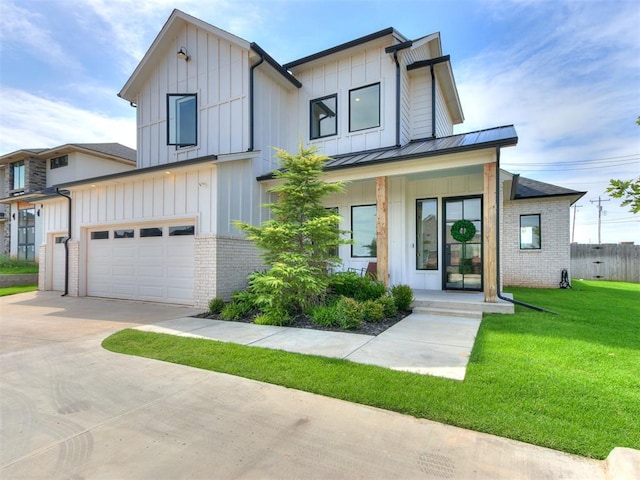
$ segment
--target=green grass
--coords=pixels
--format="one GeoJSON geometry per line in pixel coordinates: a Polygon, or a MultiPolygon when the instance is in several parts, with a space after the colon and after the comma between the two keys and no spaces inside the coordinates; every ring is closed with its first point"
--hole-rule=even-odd
{"type": "Polygon", "coordinates": [[[103,342],[106,349],[222,372],[394,411],[599,459],[605,458],[615,446],[640,448],[640,284],[574,281],[574,289],[512,289],[516,298],[558,312],[557,316],[517,307],[515,315],[489,315],[484,318],[472,353],[465,382],[389,370],[345,361],[211,341],[129,330],[120,331],[103,342]]]}
{"type": "Polygon", "coordinates": [[[4,256],[0,256],[0,274],[23,274],[38,273],[38,264],[33,262],[28,262],[14,259],[4,256]]]}
{"type": "Polygon", "coordinates": [[[0,287],[0,297],[5,296],[21,293],[35,291],[38,289],[38,285],[27,285],[23,286],[0,287]]]}

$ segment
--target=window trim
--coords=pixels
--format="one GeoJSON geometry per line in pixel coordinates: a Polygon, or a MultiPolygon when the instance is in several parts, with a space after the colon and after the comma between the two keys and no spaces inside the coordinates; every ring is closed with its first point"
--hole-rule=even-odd
{"type": "Polygon", "coordinates": [[[439,271],[439,226],[439,206],[437,197],[429,197],[427,198],[416,198],[415,202],[416,222],[416,228],[415,232],[416,240],[416,264],[415,266],[417,271],[439,271]],[[424,202],[426,201],[431,201],[435,202],[435,252],[436,250],[435,259],[435,268],[420,267],[418,263],[418,249],[419,241],[418,237],[419,225],[422,220],[418,215],[418,206],[420,202],[424,202]]]}
{"type": "MultiPolygon", "coordinates": [[[[370,255],[354,255],[354,247],[358,246],[355,244],[354,228],[354,215],[353,213],[355,208],[364,207],[372,207],[376,208],[376,216],[377,214],[377,206],[375,203],[373,204],[351,205],[351,219],[350,217],[351,225],[351,238],[352,242],[351,247],[351,258],[377,258],[377,255],[372,256],[370,255]]],[[[377,235],[377,231],[375,231],[374,234],[377,235]]],[[[376,227],[377,230],[377,224],[376,227]]]]}
{"type": "Polygon", "coordinates": [[[11,182],[13,192],[14,191],[24,190],[26,187],[26,164],[24,160],[11,163],[11,173],[12,177],[11,182]],[[19,176],[21,179],[21,185],[16,186],[16,170],[21,168],[21,175],[19,176]]]}
{"type": "Polygon", "coordinates": [[[166,122],[167,126],[166,131],[166,140],[168,146],[174,146],[178,149],[183,148],[187,148],[197,146],[198,142],[198,93],[166,93],[166,122]],[[192,97],[195,101],[194,126],[193,143],[179,143],[178,132],[175,133],[175,142],[171,143],[171,131],[172,123],[175,122],[177,128],[178,121],[176,113],[176,118],[172,120],[170,115],[172,99],[186,98],[184,97],[192,97]]]}
{"type": "Polygon", "coordinates": [[[380,128],[381,124],[381,86],[381,82],[376,82],[374,83],[355,88],[349,90],[349,96],[348,100],[349,104],[349,114],[348,118],[349,126],[349,132],[356,132],[374,128],[380,128]],[[352,105],[351,97],[353,92],[354,92],[372,87],[373,86],[378,86],[378,106],[377,125],[373,125],[362,128],[354,129],[352,127],[352,112],[351,103],[352,105]]]}
{"type": "Polygon", "coordinates": [[[60,156],[49,159],[49,165],[51,170],[68,166],[68,155],[62,155],[60,156]]]}
{"type": "MultiPolygon", "coordinates": [[[[309,105],[309,136],[310,140],[314,140],[328,137],[338,135],[338,97],[337,93],[333,93],[335,94],[328,95],[310,100],[309,105]],[[316,103],[324,103],[323,101],[331,98],[335,99],[335,111],[333,116],[328,116],[324,118],[334,118],[335,125],[334,132],[329,134],[323,135],[320,134],[316,136],[313,135],[313,127],[314,123],[313,108],[316,103]]],[[[325,119],[321,119],[317,121],[319,123],[325,119]]],[[[322,128],[318,128],[319,133],[322,128]]]]}
{"type": "MultiPolygon", "coordinates": [[[[541,214],[537,214],[521,214],[519,220],[519,242],[520,250],[542,250],[542,241],[541,214]],[[523,240],[522,236],[523,230],[522,221],[524,217],[537,217],[538,234],[537,235],[538,245],[536,248],[535,243],[531,243],[529,247],[527,243],[523,245],[523,240]]],[[[536,228],[534,226],[530,228],[536,228]]]]}

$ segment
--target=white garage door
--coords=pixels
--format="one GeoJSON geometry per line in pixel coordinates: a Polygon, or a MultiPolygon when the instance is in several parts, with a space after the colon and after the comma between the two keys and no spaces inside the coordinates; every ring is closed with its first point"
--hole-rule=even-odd
{"type": "Polygon", "coordinates": [[[90,230],[88,234],[87,291],[88,296],[94,296],[192,305],[194,297],[194,225],[185,224],[179,225],[153,225],[138,227],[109,228],[90,230]]]}
{"type": "Polygon", "coordinates": [[[52,290],[63,291],[65,286],[65,259],[66,257],[64,241],[67,236],[57,235],[54,236],[53,251],[53,255],[52,286],[52,290]]]}

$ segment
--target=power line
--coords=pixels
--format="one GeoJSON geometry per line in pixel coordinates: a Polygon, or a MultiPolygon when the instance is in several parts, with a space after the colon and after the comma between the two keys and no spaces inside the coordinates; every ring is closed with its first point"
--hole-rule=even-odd
{"type": "MultiPolygon", "coordinates": [[[[603,208],[601,204],[603,201],[610,201],[610,199],[602,200],[600,196],[599,196],[597,201],[598,204],[598,244],[601,244],[601,224],[602,208],[603,208]]],[[[591,203],[595,203],[596,201],[594,200],[590,200],[591,203]]]]}
{"type": "MultiPolygon", "coordinates": [[[[540,166],[552,167],[556,166],[559,168],[544,168],[543,171],[564,171],[587,170],[591,170],[603,168],[608,168],[620,166],[637,165],[638,161],[636,160],[632,160],[624,163],[620,163],[605,165],[584,166],[580,167],[576,167],[564,166],[552,164],[541,164],[540,166]]],[[[515,164],[507,163],[506,165],[512,165],[514,169],[517,169],[521,171],[539,171],[542,169],[522,168],[522,166],[532,165],[530,164],[515,164]]],[[[507,168],[512,168],[509,166],[507,166],[507,168]]]]}
{"type": "Polygon", "coordinates": [[[618,160],[622,159],[631,160],[635,158],[640,158],[640,153],[634,153],[636,154],[631,154],[612,157],[606,157],[598,159],[584,160],[571,160],[552,162],[553,163],[545,162],[526,162],[521,165],[537,166],[570,164],[578,163],[582,164],[587,163],[599,163],[606,162],[610,160],[618,160]]]}

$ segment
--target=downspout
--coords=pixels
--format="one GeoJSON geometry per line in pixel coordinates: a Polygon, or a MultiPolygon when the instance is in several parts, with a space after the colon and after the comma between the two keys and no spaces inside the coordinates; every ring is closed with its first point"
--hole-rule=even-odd
{"type": "Polygon", "coordinates": [[[400,106],[401,96],[401,84],[400,86],[401,77],[400,66],[398,58],[398,50],[394,50],[393,55],[394,60],[396,65],[396,126],[396,147],[400,147],[400,120],[401,110],[400,106]]]}
{"type": "Polygon", "coordinates": [[[70,241],[72,232],[72,200],[68,190],[62,191],[58,188],[56,188],[56,193],[61,196],[67,198],[68,202],[68,235],[64,241],[65,251],[65,288],[63,296],[68,296],[69,290],[69,249],[68,242],[70,241]]]}
{"type": "Polygon", "coordinates": [[[264,56],[259,52],[255,52],[260,56],[260,60],[255,64],[250,67],[249,88],[249,146],[248,151],[254,151],[254,70],[264,62],[264,56]]]}
{"type": "Polygon", "coordinates": [[[496,147],[496,238],[496,263],[497,277],[496,281],[497,287],[497,297],[502,300],[541,312],[551,313],[557,316],[557,313],[537,306],[506,297],[502,295],[501,285],[500,244],[500,192],[501,188],[500,181],[500,147],[496,147]]]}
{"type": "Polygon", "coordinates": [[[430,64],[431,84],[431,93],[432,115],[432,138],[436,138],[436,88],[434,68],[434,63],[430,64]]]}

